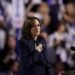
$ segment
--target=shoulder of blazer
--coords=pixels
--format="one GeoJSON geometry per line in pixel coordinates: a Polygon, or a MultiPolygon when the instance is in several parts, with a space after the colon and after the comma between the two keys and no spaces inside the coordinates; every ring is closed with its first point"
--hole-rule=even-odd
{"type": "Polygon", "coordinates": [[[23,48],[27,47],[26,42],[27,41],[23,38],[20,38],[18,41],[18,46],[19,48],[23,48]]]}

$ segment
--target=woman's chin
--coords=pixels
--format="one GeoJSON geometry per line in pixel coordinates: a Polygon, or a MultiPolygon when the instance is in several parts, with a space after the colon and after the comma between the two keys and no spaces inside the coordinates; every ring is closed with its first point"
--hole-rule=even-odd
{"type": "Polygon", "coordinates": [[[36,36],[39,36],[41,34],[39,33],[35,33],[36,36]]]}

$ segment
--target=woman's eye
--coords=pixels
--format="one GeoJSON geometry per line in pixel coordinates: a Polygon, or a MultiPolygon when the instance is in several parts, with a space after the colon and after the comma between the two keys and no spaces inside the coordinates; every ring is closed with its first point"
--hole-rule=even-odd
{"type": "Polygon", "coordinates": [[[41,25],[35,25],[32,27],[36,27],[41,25]]]}

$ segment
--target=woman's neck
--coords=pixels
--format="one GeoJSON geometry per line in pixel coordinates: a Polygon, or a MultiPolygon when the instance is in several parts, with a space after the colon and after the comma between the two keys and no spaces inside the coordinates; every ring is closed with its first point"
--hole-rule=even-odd
{"type": "Polygon", "coordinates": [[[34,35],[34,36],[31,37],[36,41],[38,36],[34,35]]]}

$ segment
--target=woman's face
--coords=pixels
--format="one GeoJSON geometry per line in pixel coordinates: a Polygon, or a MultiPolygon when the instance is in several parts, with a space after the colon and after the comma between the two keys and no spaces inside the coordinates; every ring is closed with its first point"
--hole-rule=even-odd
{"type": "Polygon", "coordinates": [[[43,21],[46,26],[48,26],[51,20],[51,17],[47,14],[45,15],[44,16],[43,21]]]}
{"type": "Polygon", "coordinates": [[[74,14],[74,5],[72,4],[68,4],[67,7],[67,9],[66,9],[69,15],[70,13],[70,15],[74,14]]]}
{"type": "Polygon", "coordinates": [[[16,46],[16,42],[15,37],[10,36],[8,41],[8,45],[11,49],[15,49],[16,46]]]}
{"type": "Polygon", "coordinates": [[[65,27],[62,23],[59,28],[60,33],[61,32],[64,32],[65,31],[65,27]]]}
{"type": "Polygon", "coordinates": [[[31,35],[34,36],[38,36],[40,34],[40,30],[41,30],[39,21],[35,19],[34,22],[34,24],[32,28],[31,29],[31,35]]]}

